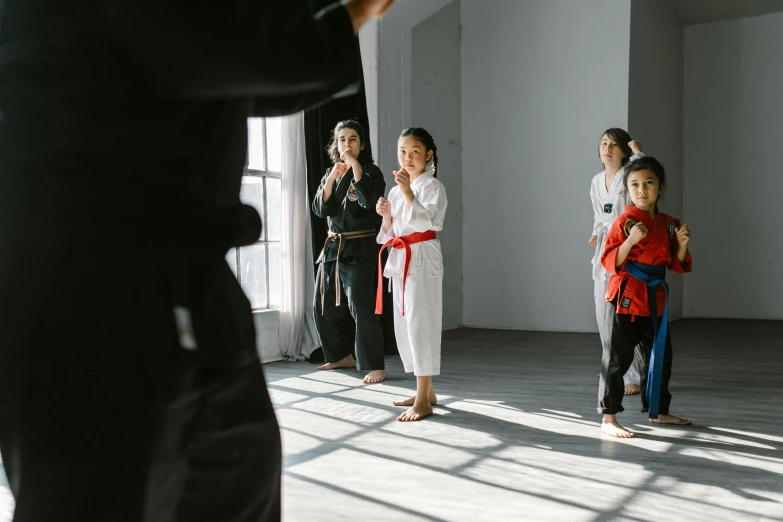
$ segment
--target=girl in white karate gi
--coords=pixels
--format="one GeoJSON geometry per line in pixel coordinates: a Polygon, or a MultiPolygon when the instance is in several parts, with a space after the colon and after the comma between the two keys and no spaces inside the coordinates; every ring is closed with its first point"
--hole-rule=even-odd
{"type": "MultiPolygon", "coordinates": [[[[606,168],[594,177],[591,184],[590,194],[594,213],[594,224],[589,243],[595,250],[592,262],[592,274],[594,281],[594,296],[599,333],[603,344],[607,321],[613,320],[606,317],[607,303],[605,298],[609,275],[600,262],[607,233],[615,219],[621,215],[629,201],[623,185],[624,172],[623,167],[631,161],[645,156],[638,141],[632,140],[627,131],[619,128],[610,128],[602,134],[599,146],[599,158],[606,168]]],[[[634,395],[640,393],[640,377],[636,364],[632,364],[624,378],[626,395],[634,395]]]]}
{"type": "MultiPolygon", "coordinates": [[[[377,211],[383,218],[383,224],[377,238],[378,242],[392,247],[383,275],[390,279],[393,293],[395,332],[399,352],[406,372],[413,372],[417,380],[417,391],[415,396],[403,401],[394,401],[396,406],[410,406],[398,417],[398,421],[418,421],[431,414],[437,401],[431,378],[440,374],[441,350],[443,260],[440,242],[436,238],[436,232],[442,230],[447,206],[446,190],[436,176],[438,163],[437,148],[431,135],[423,128],[410,128],[403,131],[398,141],[398,155],[400,170],[394,172],[396,185],[390,191],[388,199],[380,198],[377,204],[377,211]]],[[[375,312],[380,314],[382,302],[379,298],[375,312]]],[[[383,289],[379,282],[378,288],[379,296],[383,289]]]]}

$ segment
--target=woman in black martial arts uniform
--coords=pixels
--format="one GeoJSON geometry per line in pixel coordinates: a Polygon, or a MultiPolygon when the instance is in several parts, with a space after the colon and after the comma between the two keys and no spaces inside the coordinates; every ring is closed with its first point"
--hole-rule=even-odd
{"type": "Polygon", "coordinates": [[[373,162],[366,143],[366,134],[362,126],[355,120],[345,120],[338,123],[333,131],[328,150],[334,165],[324,175],[312,205],[314,214],[326,219],[329,227],[326,243],[318,259],[319,264],[316,278],[315,319],[326,361],[319,369],[326,370],[356,367],[369,373],[363,378],[365,383],[378,383],[386,379],[383,337],[379,318],[375,313],[375,299],[373,283],[377,253],[375,238],[381,220],[374,209],[378,199],[385,194],[385,182],[382,172],[373,162]],[[340,330],[341,321],[348,312],[352,315],[356,324],[355,335],[340,330]],[[355,338],[356,360],[353,355],[354,347],[348,342],[355,338]]]}

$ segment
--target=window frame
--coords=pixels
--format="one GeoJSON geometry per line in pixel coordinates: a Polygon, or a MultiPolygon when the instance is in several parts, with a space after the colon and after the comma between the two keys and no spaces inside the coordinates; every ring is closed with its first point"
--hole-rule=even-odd
{"type": "Polygon", "coordinates": [[[242,176],[246,177],[260,178],[262,186],[262,206],[263,210],[262,221],[262,236],[252,244],[235,248],[234,264],[237,281],[242,287],[242,263],[241,250],[246,247],[258,245],[265,245],[264,253],[265,269],[264,275],[266,280],[264,302],[261,306],[251,306],[252,312],[280,309],[280,304],[271,304],[270,245],[282,245],[282,240],[274,241],[269,240],[269,230],[267,226],[269,205],[268,201],[267,178],[280,179],[282,185],[282,172],[269,170],[268,140],[267,123],[268,118],[264,117],[254,118],[262,120],[261,129],[262,135],[261,139],[264,169],[253,169],[249,167],[250,157],[250,141],[248,140],[245,163],[242,176]]]}

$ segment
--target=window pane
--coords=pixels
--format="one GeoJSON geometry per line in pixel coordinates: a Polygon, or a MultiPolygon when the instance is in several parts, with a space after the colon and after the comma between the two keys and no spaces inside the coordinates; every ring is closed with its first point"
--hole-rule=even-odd
{"type": "Polygon", "coordinates": [[[268,205],[266,222],[263,224],[266,228],[267,236],[268,241],[282,241],[282,207],[281,181],[280,179],[267,177],[266,182],[267,199],[266,204],[268,205]]]}
{"type": "Polygon", "coordinates": [[[265,170],[263,124],[263,118],[248,118],[247,122],[248,130],[248,168],[255,170],[265,170]]]}
{"type": "Polygon", "coordinates": [[[268,245],[269,251],[269,259],[270,307],[280,307],[282,295],[282,245],[279,243],[272,243],[268,245]]]}
{"type": "Polygon", "coordinates": [[[282,172],[282,118],[267,118],[266,122],[267,138],[268,170],[274,172],[282,172]]]}
{"type": "Polygon", "coordinates": [[[228,252],[226,256],[226,260],[233,273],[236,278],[237,274],[237,264],[236,249],[232,247],[228,252]]]}
{"type": "Polygon", "coordinates": [[[253,245],[240,248],[240,261],[242,280],[242,288],[250,301],[252,308],[267,308],[266,259],[266,245],[253,245]]]}
{"type": "MultiPolygon", "coordinates": [[[[240,194],[240,200],[244,203],[252,206],[257,210],[263,221],[264,201],[264,192],[263,179],[259,176],[243,176],[240,194]]],[[[263,222],[263,227],[266,228],[267,224],[263,222]]],[[[263,239],[263,232],[260,239],[263,239]]]]}

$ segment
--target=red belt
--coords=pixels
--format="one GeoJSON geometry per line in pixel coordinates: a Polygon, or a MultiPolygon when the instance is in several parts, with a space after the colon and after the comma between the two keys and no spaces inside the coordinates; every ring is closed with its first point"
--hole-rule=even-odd
{"type": "Polygon", "coordinates": [[[396,236],[383,245],[379,253],[378,262],[378,282],[376,298],[376,314],[382,314],[383,306],[383,274],[381,256],[383,249],[390,246],[397,249],[405,248],[405,257],[403,277],[402,297],[401,310],[404,317],[404,301],[405,289],[411,257],[411,244],[432,240],[436,239],[436,232],[432,230],[424,232],[419,232],[404,236],[396,236]]]}

